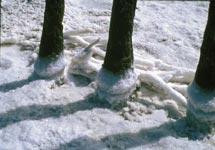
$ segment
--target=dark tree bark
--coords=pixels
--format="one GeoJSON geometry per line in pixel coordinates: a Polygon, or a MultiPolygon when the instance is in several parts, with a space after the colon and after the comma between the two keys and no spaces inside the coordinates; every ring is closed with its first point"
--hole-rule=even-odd
{"type": "Polygon", "coordinates": [[[39,57],[46,57],[55,58],[62,53],[63,49],[63,27],[62,23],[64,14],[64,0],[46,0],[46,5],[45,9],[44,18],[43,30],[40,44],[39,57]]]}
{"type": "Polygon", "coordinates": [[[211,0],[209,8],[208,22],[207,23],[206,29],[204,35],[203,43],[201,49],[201,53],[199,62],[196,73],[195,78],[196,83],[202,88],[208,90],[214,90],[215,88],[215,1],[213,0],[211,0]]]}
{"type": "Polygon", "coordinates": [[[131,67],[133,63],[133,52],[132,41],[133,23],[135,12],[137,0],[113,0],[113,4],[112,11],[110,26],[109,33],[109,38],[107,46],[107,50],[104,62],[103,67],[114,73],[119,73],[123,72],[131,67]]]}

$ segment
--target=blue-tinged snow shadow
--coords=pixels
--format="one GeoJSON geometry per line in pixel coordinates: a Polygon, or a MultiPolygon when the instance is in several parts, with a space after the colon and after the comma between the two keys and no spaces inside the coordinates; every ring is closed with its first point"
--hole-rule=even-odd
{"type": "Polygon", "coordinates": [[[46,118],[57,118],[61,116],[65,116],[71,114],[72,114],[78,111],[88,110],[92,110],[94,108],[110,108],[110,106],[109,104],[102,101],[98,101],[95,95],[93,94],[89,95],[84,99],[76,102],[75,102],[64,105],[34,105],[19,107],[0,114],[0,129],[19,122],[27,120],[38,120],[46,118]]]}
{"type": "Polygon", "coordinates": [[[7,83],[1,84],[0,87],[0,92],[5,92],[5,93],[10,91],[12,90],[16,90],[14,89],[20,88],[28,84],[33,81],[41,79],[34,71],[27,79],[19,80],[20,81],[15,81],[7,83]]]}
{"type": "Polygon", "coordinates": [[[132,133],[128,132],[110,135],[102,137],[99,140],[98,137],[94,139],[91,137],[86,136],[75,139],[67,143],[63,144],[61,144],[57,149],[64,150],[99,150],[103,149],[120,150],[128,149],[133,148],[140,146],[142,147],[139,149],[144,149],[143,146],[150,144],[150,145],[158,142],[163,138],[169,137],[180,138],[187,138],[190,140],[202,140],[206,135],[200,133],[194,130],[188,126],[186,122],[186,118],[183,118],[176,121],[171,121],[163,124],[159,126],[141,129],[140,131],[136,133],[132,133]]]}

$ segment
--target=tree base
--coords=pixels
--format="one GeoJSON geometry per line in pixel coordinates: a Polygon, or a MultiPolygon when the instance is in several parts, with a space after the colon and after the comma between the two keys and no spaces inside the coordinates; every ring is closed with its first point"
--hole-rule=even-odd
{"type": "Polygon", "coordinates": [[[54,78],[59,76],[62,75],[66,65],[63,54],[60,55],[60,56],[54,59],[50,58],[44,58],[38,57],[34,65],[34,70],[36,74],[40,77],[45,78],[54,78]]]}
{"type": "Polygon", "coordinates": [[[193,80],[193,82],[188,88],[188,99],[189,97],[187,112],[187,120],[190,125],[194,127],[195,127],[201,131],[206,132],[211,132],[215,127],[215,90],[211,91],[205,90],[200,87],[193,80]]]}
{"type": "Polygon", "coordinates": [[[124,103],[128,100],[129,97],[133,92],[136,89],[137,75],[132,69],[125,71],[125,73],[121,74],[114,74],[104,68],[102,68],[98,74],[97,79],[98,86],[97,91],[97,95],[100,99],[105,100],[111,104],[112,106],[124,103]]]}

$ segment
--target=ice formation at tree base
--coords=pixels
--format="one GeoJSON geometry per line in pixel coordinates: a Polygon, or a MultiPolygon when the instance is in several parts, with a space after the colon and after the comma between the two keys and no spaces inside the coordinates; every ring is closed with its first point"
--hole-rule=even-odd
{"type": "Polygon", "coordinates": [[[63,72],[66,65],[66,63],[64,59],[64,55],[62,53],[60,56],[55,59],[45,58],[38,57],[34,65],[34,69],[36,74],[41,77],[44,78],[50,78],[60,76],[63,72]]]}
{"type": "Polygon", "coordinates": [[[193,81],[188,88],[188,98],[189,96],[188,104],[187,108],[188,110],[187,114],[188,122],[204,131],[206,130],[210,130],[214,129],[215,125],[215,92],[214,90],[210,91],[209,90],[205,90],[200,87],[193,81]]]}
{"type": "Polygon", "coordinates": [[[109,102],[112,105],[116,105],[125,102],[133,92],[136,89],[137,75],[132,69],[127,70],[124,74],[114,74],[104,68],[102,68],[98,74],[97,79],[98,88],[97,89],[97,94],[100,99],[103,99],[109,102]]]}

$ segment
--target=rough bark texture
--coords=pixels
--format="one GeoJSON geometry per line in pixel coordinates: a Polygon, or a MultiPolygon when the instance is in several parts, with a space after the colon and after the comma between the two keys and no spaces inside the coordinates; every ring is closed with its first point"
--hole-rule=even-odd
{"type": "Polygon", "coordinates": [[[133,63],[133,52],[132,41],[133,23],[135,12],[137,0],[114,0],[113,3],[111,19],[110,27],[109,32],[109,38],[107,48],[107,50],[104,62],[103,67],[113,72],[114,73],[119,73],[123,72],[131,67],[133,63]]]}
{"type": "Polygon", "coordinates": [[[63,49],[63,27],[62,23],[64,14],[64,0],[46,0],[46,4],[44,18],[43,30],[41,40],[40,46],[39,57],[46,57],[55,58],[60,54],[62,53],[63,49]]]}
{"type": "Polygon", "coordinates": [[[215,88],[215,1],[213,0],[211,0],[209,8],[209,12],[207,25],[206,28],[204,35],[203,43],[201,49],[201,54],[198,66],[195,77],[195,80],[198,85],[204,89],[214,90],[215,88]]]}

